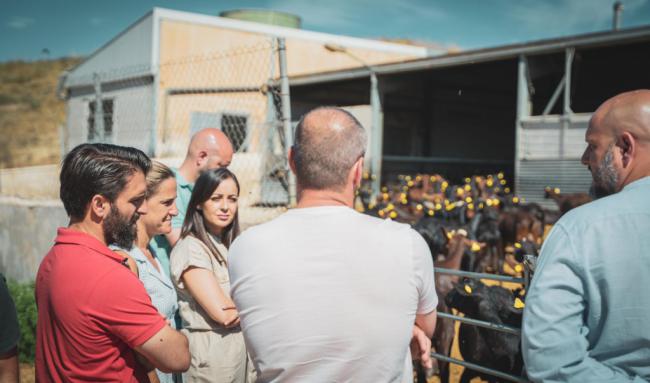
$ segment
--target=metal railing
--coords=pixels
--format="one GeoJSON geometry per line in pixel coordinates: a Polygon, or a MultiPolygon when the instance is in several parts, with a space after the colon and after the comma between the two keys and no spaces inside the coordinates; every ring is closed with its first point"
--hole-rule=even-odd
{"type": "MultiPolygon", "coordinates": [[[[484,273],[480,273],[441,268],[434,268],[435,273],[459,276],[474,279],[484,279],[521,284],[527,289],[530,278],[530,273],[525,263],[524,278],[520,278],[508,276],[484,273]]],[[[445,362],[452,363],[483,373],[488,374],[510,381],[520,383],[529,383],[530,381],[523,377],[513,375],[476,364],[447,356],[434,352],[430,352],[431,357],[445,362]]],[[[437,317],[457,321],[468,324],[515,335],[521,336],[521,329],[505,325],[455,315],[441,312],[437,312],[437,317]]]]}

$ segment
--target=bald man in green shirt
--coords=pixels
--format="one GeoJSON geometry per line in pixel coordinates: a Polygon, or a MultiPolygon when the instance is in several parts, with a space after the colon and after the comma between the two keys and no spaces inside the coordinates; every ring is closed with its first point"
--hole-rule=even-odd
{"type": "Polygon", "coordinates": [[[234,152],[233,147],[229,139],[219,128],[205,128],[194,134],[191,139],[186,156],[181,166],[177,169],[172,169],[176,175],[177,190],[176,206],[179,214],[172,218],[172,232],[163,236],[157,236],[152,239],[150,245],[165,272],[169,275],[169,257],[172,248],[179,239],[182,225],[185,218],[187,208],[192,192],[194,183],[201,173],[206,170],[230,166],[234,152]]]}

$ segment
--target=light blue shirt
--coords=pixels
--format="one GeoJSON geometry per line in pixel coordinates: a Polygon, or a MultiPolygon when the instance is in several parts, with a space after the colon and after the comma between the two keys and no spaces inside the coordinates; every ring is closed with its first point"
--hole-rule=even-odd
{"type": "Polygon", "coordinates": [[[620,192],[570,211],[557,222],[543,246],[532,283],[529,289],[523,319],[522,350],[529,378],[541,382],[642,382],[650,380],[650,246],[650,177],[645,177],[628,185],[620,192]]]}
{"type": "MultiPolygon", "coordinates": [[[[136,264],[138,271],[138,275],[152,301],[153,306],[165,317],[172,327],[176,328],[175,319],[176,312],[178,311],[178,302],[176,290],[169,276],[163,272],[159,272],[140,249],[136,246],[129,250],[126,250],[116,246],[109,246],[113,250],[118,250],[126,252],[132,257],[136,264]]],[[[173,383],[173,374],[156,371],[161,383],[173,383]]],[[[158,268],[162,270],[160,263],[155,258],[158,268]]]]}

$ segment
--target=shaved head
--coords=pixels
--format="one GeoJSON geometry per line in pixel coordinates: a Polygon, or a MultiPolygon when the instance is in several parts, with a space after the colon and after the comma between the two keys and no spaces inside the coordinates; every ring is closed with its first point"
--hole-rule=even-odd
{"type": "Polygon", "coordinates": [[[585,137],[588,145],[582,157],[582,163],[587,165],[592,174],[593,182],[590,190],[593,196],[599,198],[618,192],[626,185],[640,178],[650,175],[650,90],[637,90],[620,94],[606,101],[596,110],[591,119],[585,137]]]}
{"type": "Polygon", "coordinates": [[[592,124],[595,130],[610,134],[614,137],[619,137],[621,133],[625,131],[630,133],[638,140],[642,142],[650,142],[650,90],[637,90],[620,94],[608,100],[600,106],[594,114],[592,124]]]}
{"type": "Polygon", "coordinates": [[[327,189],[340,190],[344,188],[348,179],[348,174],[354,165],[365,153],[367,138],[366,132],[357,119],[350,113],[341,108],[333,107],[320,107],[305,114],[300,121],[296,129],[293,151],[293,158],[298,182],[302,188],[321,190],[327,189]]]}
{"type": "Polygon", "coordinates": [[[199,131],[193,135],[190,141],[186,158],[190,159],[196,163],[200,171],[222,167],[227,167],[231,162],[233,154],[233,147],[229,139],[220,129],[214,128],[206,128],[199,131]]]}

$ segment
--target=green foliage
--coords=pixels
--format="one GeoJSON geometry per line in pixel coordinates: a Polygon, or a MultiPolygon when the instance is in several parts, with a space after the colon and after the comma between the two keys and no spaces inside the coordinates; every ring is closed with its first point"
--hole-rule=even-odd
{"type": "Polygon", "coordinates": [[[9,280],[7,284],[11,295],[14,301],[16,307],[18,320],[21,333],[21,338],[19,344],[19,357],[21,362],[26,363],[33,363],[35,354],[36,340],[37,309],[35,300],[34,287],[34,282],[26,283],[19,283],[9,280]]]}

